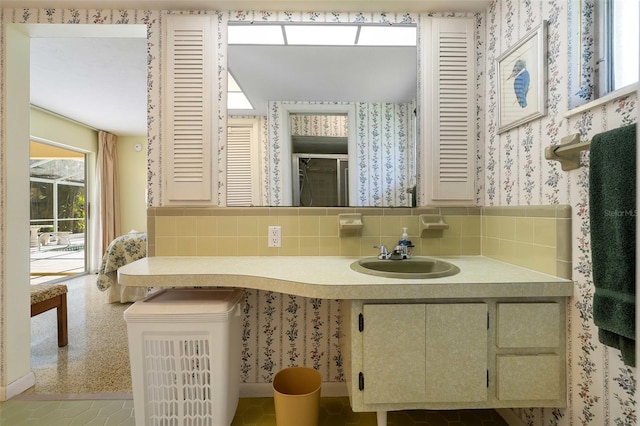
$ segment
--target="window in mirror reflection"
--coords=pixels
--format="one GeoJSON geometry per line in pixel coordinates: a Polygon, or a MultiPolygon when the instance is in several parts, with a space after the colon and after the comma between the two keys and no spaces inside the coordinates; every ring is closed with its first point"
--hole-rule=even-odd
{"type": "Polygon", "coordinates": [[[286,36],[286,42],[290,45],[353,45],[357,39],[358,26],[344,25],[287,25],[283,26],[286,36]]]}
{"type": "Polygon", "coordinates": [[[264,23],[229,23],[228,44],[261,45],[283,45],[346,46],[416,46],[416,27],[411,25],[370,24],[362,25],[342,25],[313,24],[305,23],[305,25],[264,23]]]}
{"type": "Polygon", "coordinates": [[[230,73],[227,74],[228,79],[227,90],[228,90],[227,103],[227,109],[249,110],[253,110],[253,106],[248,99],[236,81],[230,73]]]}
{"type": "Polygon", "coordinates": [[[366,46],[416,46],[416,27],[410,26],[362,26],[360,29],[357,45],[366,46]]]}
{"type": "Polygon", "coordinates": [[[228,44],[249,44],[260,45],[264,44],[277,45],[284,45],[284,39],[282,29],[280,25],[229,25],[228,32],[228,44]]]}

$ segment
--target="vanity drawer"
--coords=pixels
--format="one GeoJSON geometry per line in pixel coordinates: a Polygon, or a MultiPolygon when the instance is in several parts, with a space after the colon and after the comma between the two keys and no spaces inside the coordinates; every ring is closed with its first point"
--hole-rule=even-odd
{"type": "Polygon", "coordinates": [[[498,303],[497,308],[497,347],[502,348],[556,348],[560,346],[561,328],[565,325],[560,323],[561,313],[561,307],[559,303],[498,303]]]}
{"type": "Polygon", "coordinates": [[[563,378],[564,371],[561,365],[561,357],[554,354],[547,354],[543,355],[503,355],[497,357],[497,398],[502,401],[523,401],[532,400],[539,401],[560,399],[562,387],[564,383],[563,378]]]}

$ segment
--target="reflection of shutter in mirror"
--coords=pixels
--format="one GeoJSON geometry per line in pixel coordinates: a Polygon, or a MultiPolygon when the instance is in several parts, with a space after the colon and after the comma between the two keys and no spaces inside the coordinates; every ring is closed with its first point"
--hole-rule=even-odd
{"type": "Polygon", "coordinates": [[[250,206],[259,205],[260,196],[257,169],[257,147],[258,143],[254,140],[257,136],[257,122],[253,119],[247,119],[231,118],[227,130],[226,201],[226,206],[250,206]]]}

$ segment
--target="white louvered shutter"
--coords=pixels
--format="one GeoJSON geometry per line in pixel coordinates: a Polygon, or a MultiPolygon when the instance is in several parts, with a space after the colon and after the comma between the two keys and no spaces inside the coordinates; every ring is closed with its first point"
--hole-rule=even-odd
{"type": "Polygon", "coordinates": [[[207,16],[181,15],[167,15],[166,19],[165,92],[165,129],[163,137],[165,149],[164,154],[165,159],[166,187],[165,195],[167,203],[185,201],[198,201],[213,202],[213,175],[212,171],[213,135],[213,87],[214,69],[213,65],[214,45],[211,17],[207,16]]]}
{"type": "Polygon", "coordinates": [[[431,170],[423,174],[427,179],[431,175],[431,193],[429,198],[434,201],[455,201],[470,202],[475,199],[475,109],[474,20],[466,18],[434,18],[431,27],[431,56],[425,65],[431,67],[429,73],[431,78],[424,83],[431,86],[430,97],[425,99],[425,103],[430,103],[426,113],[432,113],[431,126],[423,130],[430,135],[431,149],[430,161],[425,165],[431,170]]]}
{"type": "Polygon", "coordinates": [[[238,120],[230,119],[227,134],[227,206],[249,206],[257,204],[256,195],[258,185],[256,181],[258,168],[257,159],[257,127],[254,120],[238,120]]]}

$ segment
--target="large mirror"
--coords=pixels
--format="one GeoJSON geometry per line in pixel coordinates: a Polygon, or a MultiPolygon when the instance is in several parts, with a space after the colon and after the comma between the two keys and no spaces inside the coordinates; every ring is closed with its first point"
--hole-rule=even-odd
{"type": "Polygon", "coordinates": [[[416,139],[417,69],[416,26],[411,24],[375,25],[368,24],[264,23],[229,22],[227,60],[230,82],[228,118],[256,117],[260,122],[261,151],[259,155],[261,205],[294,206],[411,206],[411,190],[416,183],[416,139]],[[307,32],[326,31],[330,33],[307,36],[307,32]],[[233,106],[239,99],[241,108],[233,106]]]}

